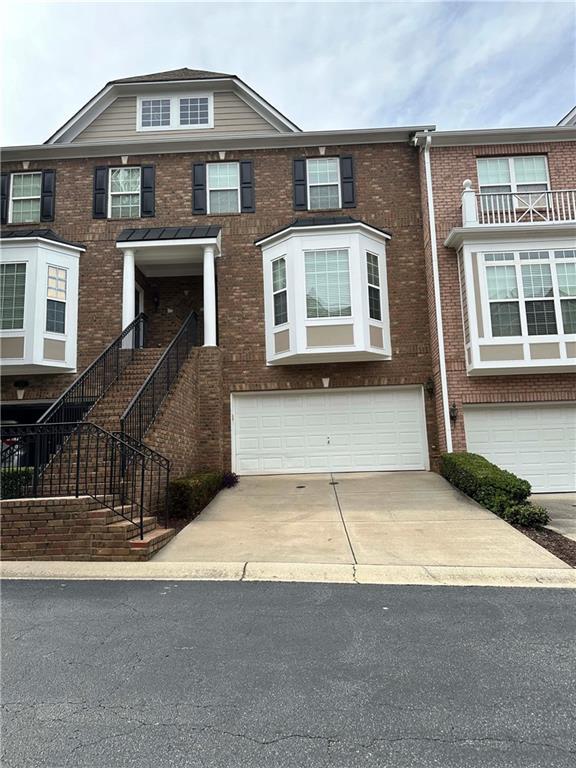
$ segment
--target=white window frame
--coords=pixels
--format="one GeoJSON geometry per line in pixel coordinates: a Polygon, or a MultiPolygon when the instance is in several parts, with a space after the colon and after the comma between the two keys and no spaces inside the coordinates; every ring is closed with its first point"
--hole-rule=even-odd
{"type": "Polygon", "coordinates": [[[237,161],[222,161],[218,162],[206,163],[206,196],[207,214],[218,215],[238,215],[241,211],[240,175],[240,163],[237,161]],[[225,165],[231,165],[233,164],[237,166],[238,176],[238,187],[222,188],[210,189],[210,175],[209,170],[210,166],[225,165]],[[236,188],[237,196],[237,202],[238,208],[236,211],[218,212],[212,213],[210,205],[210,195],[211,191],[219,192],[226,191],[232,191],[236,188]]]}
{"type": "Polygon", "coordinates": [[[19,327],[13,328],[0,328],[0,332],[4,338],[4,336],[9,337],[14,332],[20,332],[25,330],[27,305],[27,285],[29,278],[28,274],[29,270],[27,262],[10,260],[11,261],[2,261],[2,266],[16,265],[14,266],[24,265],[24,303],[22,317],[22,323],[19,327]]]}
{"type": "Polygon", "coordinates": [[[182,130],[205,130],[214,128],[214,94],[211,92],[179,92],[161,93],[158,92],[144,95],[137,96],[137,106],[136,129],[139,132],[156,132],[182,130]],[[208,123],[195,125],[183,124],[180,123],[180,99],[191,99],[208,98],[208,123]],[[170,100],[170,124],[162,126],[142,126],[142,102],[152,100],[161,100],[170,100]]]}
{"type": "Polygon", "coordinates": [[[366,275],[368,291],[367,289],[368,314],[370,322],[382,323],[383,311],[382,306],[381,281],[381,273],[380,258],[378,254],[370,251],[365,251],[366,275]],[[380,314],[380,318],[373,318],[370,314],[370,288],[377,290],[379,303],[380,314]],[[377,263],[379,285],[374,285],[370,280],[368,266],[368,257],[371,256],[375,258],[377,263]]]}
{"type": "Polygon", "coordinates": [[[272,310],[274,329],[276,331],[289,324],[288,290],[288,269],[286,256],[283,255],[271,261],[272,293],[272,310]],[[275,296],[281,293],[286,293],[286,321],[276,324],[275,311],[275,296]],[[274,290],[274,265],[280,261],[284,261],[285,284],[284,288],[280,289],[274,290]]]}
{"type": "Polygon", "coordinates": [[[338,210],[342,208],[342,196],[341,181],[340,160],[340,156],[332,156],[328,157],[306,158],[306,172],[307,194],[307,209],[312,211],[333,210],[338,210]],[[310,204],[311,200],[310,191],[313,186],[315,188],[325,186],[334,186],[334,182],[326,182],[311,184],[310,181],[309,164],[311,160],[318,161],[336,160],[337,174],[338,178],[337,182],[338,194],[338,204],[337,208],[311,208],[310,204]]]}
{"type": "Polygon", "coordinates": [[[536,192],[530,192],[518,190],[514,162],[516,159],[529,157],[532,158],[544,158],[545,162],[546,176],[546,183],[547,187],[546,191],[550,191],[550,179],[547,154],[532,154],[530,155],[514,155],[508,156],[478,157],[476,160],[477,168],[478,186],[480,194],[508,194],[512,195],[531,194],[539,194],[536,192]],[[507,160],[509,169],[510,180],[510,184],[492,184],[480,185],[480,178],[479,161],[488,159],[491,160],[507,160]],[[505,189],[501,192],[483,192],[483,187],[506,187],[511,186],[510,190],[505,189]]]}
{"type": "MultiPolygon", "coordinates": [[[[10,174],[10,188],[9,203],[8,222],[13,225],[13,203],[14,199],[13,192],[13,188],[14,176],[24,176],[39,175],[42,187],[42,171],[27,171],[21,172],[17,171],[10,174]]],[[[24,222],[16,222],[16,224],[27,224],[40,223],[41,219],[41,204],[42,194],[40,190],[40,195],[19,197],[16,200],[40,200],[40,205],[38,218],[24,222]]]]}
{"type": "MultiPolygon", "coordinates": [[[[480,289],[483,315],[485,319],[486,340],[496,343],[512,343],[520,341],[532,343],[537,342],[547,342],[555,340],[566,340],[570,341],[576,339],[576,334],[564,332],[561,302],[556,267],[557,263],[576,263],[576,258],[556,258],[555,251],[576,250],[569,248],[548,247],[540,248],[524,247],[504,250],[515,255],[513,260],[493,261],[486,261],[486,255],[501,251],[484,250],[480,253],[481,275],[481,284],[480,289]],[[490,303],[505,302],[518,302],[520,316],[521,334],[506,336],[493,336],[490,308],[490,303]],[[518,298],[512,299],[493,300],[488,298],[487,268],[496,266],[514,266],[515,270],[518,298]],[[553,294],[551,298],[534,298],[525,296],[522,275],[522,265],[546,264],[550,266],[553,294]],[[553,301],[557,330],[557,334],[549,334],[529,335],[528,330],[528,324],[526,310],[526,302],[532,301],[553,301]],[[529,251],[548,252],[548,258],[534,259],[521,259],[520,254],[529,251]]],[[[563,297],[567,299],[576,297],[563,297]]]]}
{"type": "Polygon", "coordinates": [[[139,218],[141,217],[142,191],[142,170],[141,166],[111,166],[108,170],[108,194],[107,217],[109,220],[116,221],[129,220],[139,218]],[[132,170],[137,168],[139,171],[139,181],[140,181],[138,193],[134,192],[112,192],[111,187],[111,181],[112,171],[119,170],[132,170]],[[112,196],[126,195],[124,194],[129,194],[138,195],[139,200],[138,205],[138,216],[120,217],[121,218],[112,217],[112,196]]]}
{"type": "Polygon", "coordinates": [[[65,267],[50,263],[47,264],[46,279],[46,310],[45,333],[48,337],[61,338],[66,337],[67,329],[67,313],[68,291],[68,269],[65,267]],[[48,301],[53,301],[64,304],[64,331],[56,331],[48,330],[48,301]],[[65,272],[64,283],[64,299],[56,298],[49,296],[49,292],[50,288],[49,283],[51,268],[65,272]]]}

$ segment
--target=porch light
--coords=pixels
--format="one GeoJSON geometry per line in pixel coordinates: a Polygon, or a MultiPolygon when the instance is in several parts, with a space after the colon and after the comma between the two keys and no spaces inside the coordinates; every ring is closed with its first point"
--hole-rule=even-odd
{"type": "Polygon", "coordinates": [[[29,384],[28,380],[16,380],[14,383],[14,387],[15,387],[18,401],[24,398],[25,391],[29,384]]]}
{"type": "Polygon", "coordinates": [[[452,403],[449,408],[449,415],[451,423],[453,424],[456,422],[458,415],[458,410],[457,406],[455,402],[452,402],[452,403]]]}
{"type": "Polygon", "coordinates": [[[322,378],[322,383],[324,388],[328,388],[330,384],[330,378],[328,377],[324,377],[326,378],[322,378]]]}

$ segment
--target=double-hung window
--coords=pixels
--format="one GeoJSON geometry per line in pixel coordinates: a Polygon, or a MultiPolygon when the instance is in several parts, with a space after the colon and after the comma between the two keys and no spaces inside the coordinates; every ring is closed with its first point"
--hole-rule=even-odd
{"type": "Polygon", "coordinates": [[[65,334],[66,297],[67,283],[67,270],[59,267],[48,265],[48,272],[47,299],[46,325],[46,332],[65,334]]]}
{"type": "Polygon", "coordinates": [[[288,322],[287,293],[286,260],[284,256],[272,262],[273,303],[274,319],[274,325],[277,326],[288,322]]]}
{"type": "Polygon", "coordinates": [[[545,336],[576,333],[576,250],[538,250],[534,251],[515,251],[484,254],[487,293],[491,326],[493,337],[522,336],[545,336]]]}
{"type": "Polygon", "coordinates": [[[335,209],[341,207],[340,177],[340,167],[339,158],[313,158],[307,160],[308,207],[310,210],[319,209],[335,209]]]}
{"type": "Polygon", "coordinates": [[[208,206],[208,213],[213,214],[236,213],[240,212],[240,192],[239,163],[234,161],[229,163],[208,163],[207,168],[208,206]]]}
{"type": "Polygon", "coordinates": [[[351,317],[351,305],[349,255],[347,249],[325,249],[305,252],[306,299],[308,318],[345,317],[351,317]]]}
{"type": "Polygon", "coordinates": [[[40,222],[41,202],[42,172],[34,172],[32,173],[12,173],[11,182],[10,213],[9,220],[12,224],[40,222]]]}
{"type": "Polygon", "coordinates": [[[0,330],[19,330],[24,328],[24,312],[26,277],[26,263],[2,263],[0,267],[0,330]]]}
{"type": "Polygon", "coordinates": [[[496,158],[478,158],[477,165],[480,193],[491,196],[484,199],[487,207],[494,207],[498,202],[502,208],[524,208],[528,206],[541,207],[546,207],[549,182],[547,159],[544,155],[496,158]]]}
{"type": "Polygon", "coordinates": [[[133,167],[125,168],[111,168],[109,179],[109,219],[136,218],[140,217],[141,193],[141,169],[133,167]]]}
{"type": "Polygon", "coordinates": [[[368,295],[369,307],[369,318],[380,321],[382,320],[380,285],[379,260],[377,255],[367,252],[366,256],[367,264],[368,295]]]}

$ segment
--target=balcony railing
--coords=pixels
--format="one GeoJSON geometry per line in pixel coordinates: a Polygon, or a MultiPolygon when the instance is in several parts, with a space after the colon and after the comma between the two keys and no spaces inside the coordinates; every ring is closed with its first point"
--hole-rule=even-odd
{"type": "Polygon", "coordinates": [[[468,179],[464,184],[462,199],[463,226],[547,223],[561,223],[576,222],[576,189],[558,190],[551,190],[539,192],[495,193],[476,193],[472,188],[471,183],[468,179]]]}

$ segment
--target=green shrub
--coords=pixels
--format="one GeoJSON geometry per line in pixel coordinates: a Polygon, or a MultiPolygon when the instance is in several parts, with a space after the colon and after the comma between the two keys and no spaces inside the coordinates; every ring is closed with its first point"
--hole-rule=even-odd
{"type": "Polygon", "coordinates": [[[222,487],[223,473],[219,472],[203,472],[184,478],[174,480],[170,483],[169,506],[169,513],[171,517],[193,520],[214,497],[222,487]]]}
{"type": "Polygon", "coordinates": [[[512,524],[538,527],[548,523],[548,515],[545,509],[531,505],[527,501],[531,491],[530,483],[495,465],[482,456],[464,452],[443,454],[441,458],[441,474],[450,482],[468,496],[512,524]]]}
{"type": "Polygon", "coordinates": [[[22,495],[27,487],[32,482],[33,472],[32,468],[26,467],[21,468],[3,468],[0,475],[1,489],[0,498],[5,499],[10,499],[17,498],[22,495]]]}

